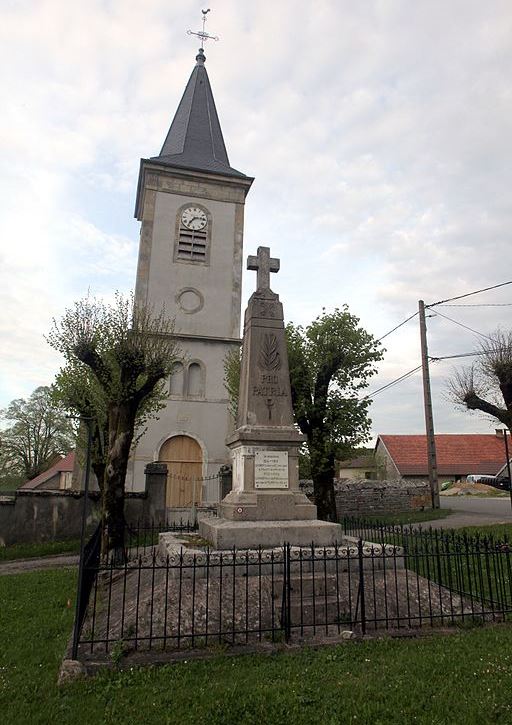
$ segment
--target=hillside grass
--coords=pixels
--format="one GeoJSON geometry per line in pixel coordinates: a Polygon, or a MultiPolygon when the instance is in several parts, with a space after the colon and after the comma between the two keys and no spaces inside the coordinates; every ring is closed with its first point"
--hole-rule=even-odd
{"type": "Polygon", "coordinates": [[[397,640],[353,641],[339,646],[263,655],[231,657],[219,654],[211,660],[191,661],[161,667],[131,668],[121,671],[104,671],[94,678],[74,682],[59,689],[56,684],[58,669],[72,626],[76,570],[64,569],[0,577],[0,594],[2,605],[2,646],[0,650],[0,714],[5,725],[123,723],[127,725],[158,723],[207,723],[213,725],[363,723],[368,725],[413,723],[481,725],[512,722],[512,628],[504,625],[458,632],[449,636],[435,635],[419,640],[397,640]]]}

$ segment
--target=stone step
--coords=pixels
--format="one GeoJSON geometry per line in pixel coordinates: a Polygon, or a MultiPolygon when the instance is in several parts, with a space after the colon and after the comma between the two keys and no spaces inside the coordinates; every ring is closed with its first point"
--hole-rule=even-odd
{"type": "MultiPolygon", "coordinates": [[[[313,593],[317,596],[322,596],[327,592],[328,595],[336,595],[341,586],[341,577],[338,578],[338,584],[336,575],[320,573],[315,572],[315,574],[307,573],[303,573],[302,576],[291,576],[290,581],[290,586],[291,592],[294,597],[300,597],[301,592],[303,597],[311,597],[313,593]]],[[[355,585],[357,585],[355,579],[353,576],[355,585]]]]}
{"type": "Polygon", "coordinates": [[[301,602],[300,597],[291,597],[290,604],[290,614],[292,626],[303,625],[309,626],[313,625],[334,624],[338,622],[343,623],[349,621],[349,614],[344,609],[341,602],[339,604],[336,596],[326,594],[307,597],[303,597],[301,602]]]}

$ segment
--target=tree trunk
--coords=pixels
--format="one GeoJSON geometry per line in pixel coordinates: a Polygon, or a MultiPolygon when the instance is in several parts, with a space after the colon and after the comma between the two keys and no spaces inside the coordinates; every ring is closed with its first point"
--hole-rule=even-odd
{"type": "Polygon", "coordinates": [[[104,484],[106,464],[103,457],[101,460],[92,460],[91,467],[97,480],[100,492],[102,492],[104,484]]]}
{"type": "Polygon", "coordinates": [[[319,454],[313,450],[311,443],[309,444],[311,459],[311,474],[313,479],[315,503],[317,508],[318,519],[336,523],[338,519],[337,514],[334,486],[335,468],[333,455],[323,453],[319,454]]]}
{"type": "Polygon", "coordinates": [[[125,482],[127,467],[133,435],[135,420],[134,405],[124,404],[113,408],[109,414],[109,451],[105,471],[103,494],[103,522],[102,557],[106,557],[109,551],[113,550],[116,560],[124,559],[125,533],[124,500],[125,490],[125,482]]]}
{"type": "Polygon", "coordinates": [[[105,477],[106,464],[104,447],[108,438],[108,430],[105,426],[105,430],[101,431],[97,422],[95,420],[94,425],[92,440],[91,463],[91,467],[96,477],[100,492],[103,492],[105,477]]]}

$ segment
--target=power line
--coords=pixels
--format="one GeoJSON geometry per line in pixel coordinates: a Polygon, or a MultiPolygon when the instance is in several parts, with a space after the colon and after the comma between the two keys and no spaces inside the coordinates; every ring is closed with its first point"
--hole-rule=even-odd
{"type": "Polygon", "coordinates": [[[489,287],[476,290],[475,291],[460,295],[450,298],[445,299],[425,306],[428,307],[432,307],[456,300],[464,298],[487,291],[499,288],[508,285],[512,284],[512,280],[506,282],[495,285],[489,287]]]}
{"type": "Polygon", "coordinates": [[[479,303],[481,304],[476,303],[472,304],[472,303],[465,304],[464,302],[460,304],[443,304],[444,307],[458,307],[462,308],[489,307],[505,307],[512,306],[512,303],[479,303]]]}
{"type": "Polygon", "coordinates": [[[442,313],[437,310],[434,315],[438,315],[450,321],[455,324],[472,332],[486,339],[491,340],[492,338],[456,320],[442,313]]]}
{"type": "Polygon", "coordinates": [[[363,397],[361,400],[365,400],[369,398],[372,398],[376,395],[403,381],[412,375],[422,367],[420,363],[420,365],[405,373],[387,384],[363,397]]]}
{"type": "MultiPolygon", "coordinates": [[[[484,355],[488,354],[488,350],[479,350],[481,351],[476,351],[464,353],[450,355],[444,356],[428,356],[433,362],[444,361],[442,360],[461,358],[476,356],[484,355]]],[[[501,350],[511,352],[512,348],[505,347],[501,350]]]]}
{"type": "Polygon", "coordinates": [[[486,353],[482,352],[473,352],[457,354],[444,356],[429,356],[429,359],[434,362],[443,361],[443,360],[461,358],[476,356],[481,355],[486,353]]]}
{"type": "Polygon", "coordinates": [[[382,340],[404,325],[416,316],[417,316],[418,312],[417,311],[411,315],[389,331],[379,338],[377,342],[383,341],[382,340]]]}
{"type": "MultiPolygon", "coordinates": [[[[460,299],[486,291],[498,288],[507,285],[512,284],[512,279],[511,281],[478,290],[434,303],[429,305],[425,305],[426,308],[430,308],[436,306],[441,305],[457,307],[487,307],[512,306],[512,303],[498,303],[458,305],[448,305],[447,303],[453,300],[460,299]]],[[[418,315],[417,311],[377,339],[377,342],[380,342],[418,315]]],[[[467,328],[468,329],[480,335],[482,334],[467,328]]],[[[458,323],[454,320],[451,321],[462,325],[462,323],[458,323]]]]}
{"type": "MultiPolygon", "coordinates": [[[[483,307],[512,306],[512,303],[498,303],[458,305],[451,305],[445,304],[455,300],[462,299],[470,296],[512,284],[512,280],[509,281],[443,300],[425,306],[425,308],[430,308],[441,305],[457,307],[483,307]]],[[[365,400],[383,392],[406,380],[423,366],[420,365],[403,374],[385,385],[360,399],[365,400]]],[[[428,359],[432,362],[436,362],[448,359],[460,358],[481,355],[487,353],[484,351],[474,351],[476,352],[463,353],[455,355],[443,356],[436,357],[428,355],[428,359]]],[[[478,335],[489,340],[493,340],[490,337],[436,310],[435,314],[445,318],[453,323],[478,335]]],[[[418,310],[380,337],[376,342],[380,342],[418,315],[418,310]]]]}

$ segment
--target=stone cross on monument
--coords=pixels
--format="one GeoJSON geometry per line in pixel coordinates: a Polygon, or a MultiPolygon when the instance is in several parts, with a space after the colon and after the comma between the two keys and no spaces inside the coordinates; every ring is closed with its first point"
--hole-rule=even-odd
{"type": "Polygon", "coordinates": [[[247,261],[247,269],[250,270],[257,271],[257,290],[270,290],[270,273],[273,272],[277,273],[280,268],[280,259],[270,257],[270,247],[258,247],[257,256],[249,255],[247,261]]]}
{"type": "Polygon", "coordinates": [[[312,541],[321,546],[330,545],[341,538],[339,525],[316,520],[316,508],[300,490],[298,476],[298,452],[305,438],[294,425],[287,349],[284,326],[283,308],[278,295],[270,290],[270,273],[279,271],[279,259],[271,258],[269,247],[258,247],[257,256],[249,256],[247,268],[257,271],[257,289],[250,297],[245,315],[239,395],[236,429],[225,441],[231,451],[233,464],[233,489],[219,505],[219,517],[206,517],[199,520],[199,533],[217,548],[249,548],[263,545],[273,547],[287,542],[296,545],[310,545],[312,541]]]}

